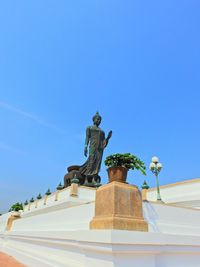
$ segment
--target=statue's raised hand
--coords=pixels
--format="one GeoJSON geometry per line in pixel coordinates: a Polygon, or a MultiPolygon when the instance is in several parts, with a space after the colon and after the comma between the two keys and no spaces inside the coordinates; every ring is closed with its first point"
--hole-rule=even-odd
{"type": "Polygon", "coordinates": [[[109,131],[107,138],[109,140],[110,139],[112,135],[112,131],[109,131]]]}
{"type": "Polygon", "coordinates": [[[85,157],[87,157],[88,151],[87,147],[84,148],[84,153],[85,157]]]}
{"type": "Polygon", "coordinates": [[[111,130],[108,134],[107,138],[104,140],[103,147],[105,148],[107,146],[108,142],[112,135],[112,131],[111,130]]]}

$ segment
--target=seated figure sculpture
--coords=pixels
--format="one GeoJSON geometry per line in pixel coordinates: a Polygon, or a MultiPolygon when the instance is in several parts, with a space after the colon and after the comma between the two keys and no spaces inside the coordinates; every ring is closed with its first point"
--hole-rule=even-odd
{"type": "Polygon", "coordinates": [[[105,133],[101,130],[99,126],[101,122],[102,119],[98,112],[93,116],[93,125],[86,128],[86,134],[84,151],[84,155],[88,158],[84,164],[80,166],[76,165],[68,167],[68,172],[65,176],[64,179],[64,183],[65,187],[69,186],[71,184],[71,180],[75,176],[75,174],[79,181],[79,184],[82,185],[91,186],[95,186],[96,183],[100,183],[101,179],[99,175],[103,154],[103,152],[109,141],[112,135],[112,131],[109,132],[107,137],[105,139],[105,133]],[[88,155],[88,145],[89,147],[89,156],[88,155]]]}

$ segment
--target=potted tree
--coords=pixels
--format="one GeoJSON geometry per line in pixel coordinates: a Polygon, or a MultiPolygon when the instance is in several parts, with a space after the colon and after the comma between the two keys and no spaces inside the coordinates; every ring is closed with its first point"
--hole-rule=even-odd
{"type": "Polygon", "coordinates": [[[108,171],[109,182],[117,181],[120,182],[124,183],[126,182],[127,174],[128,170],[132,169],[132,170],[136,169],[141,171],[143,175],[146,175],[145,170],[146,168],[143,162],[137,157],[136,156],[129,153],[124,153],[126,154],[113,154],[107,157],[104,162],[107,167],[108,165],[107,173],[108,171]]]}

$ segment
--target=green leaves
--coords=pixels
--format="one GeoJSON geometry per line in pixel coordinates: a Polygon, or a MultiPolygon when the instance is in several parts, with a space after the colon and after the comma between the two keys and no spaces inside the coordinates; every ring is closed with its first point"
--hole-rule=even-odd
{"type": "Polygon", "coordinates": [[[13,204],[10,209],[9,211],[16,211],[23,210],[23,206],[22,203],[16,202],[18,203],[13,204]]]}
{"type": "Polygon", "coordinates": [[[118,154],[113,154],[107,157],[104,162],[106,166],[111,167],[120,166],[125,167],[125,168],[134,170],[135,169],[141,171],[142,174],[145,175],[146,175],[146,171],[145,173],[146,168],[143,162],[137,157],[136,156],[129,153],[122,154],[116,153],[118,154]]]}

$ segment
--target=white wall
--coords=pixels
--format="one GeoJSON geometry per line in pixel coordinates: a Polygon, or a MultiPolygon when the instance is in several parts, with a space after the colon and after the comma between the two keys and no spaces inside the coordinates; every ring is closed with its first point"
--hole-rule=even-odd
{"type": "Polygon", "coordinates": [[[0,251],[4,251],[29,267],[98,267],[102,266],[109,267],[131,267],[135,266],[152,267],[200,267],[200,210],[196,210],[168,205],[145,202],[143,204],[144,217],[149,226],[149,233],[130,231],[106,230],[89,230],[89,223],[94,215],[94,202],[95,190],[84,188],[79,188],[77,197],[70,197],[69,189],[63,191],[62,197],[56,202],[51,195],[50,201],[45,205],[24,212],[21,219],[15,221],[11,231],[5,231],[5,227],[7,219],[10,214],[6,214],[0,217],[0,251]]]}
{"type": "Polygon", "coordinates": [[[36,232],[22,232],[10,234],[7,238],[7,243],[1,246],[1,250],[12,255],[29,267],[57,267],[95,267],[109,266],[124,267],[142,266],[145,267],[199,267],[200,257],[200,241],[199,237],[191,236],[183,236],[169,235],[161,233],[148,233],[129,231],[105,230],[80,230],[76,231],[36,232]]]}
{"type": "MultiPolygon", "coordinates": [[[[160,187],[160,191],[162,200],[166,203],[172,203],[177,204],[181,206],[196,208],[200,208],[200,179],[192,179],[194,180],[190,180],[183,182],[177,183],[160,187]]],[[[156,188],[150,188],[147,192],[147,199],[150,201],[156,201],[157,197],[157,193],[156,188]]]]}
{"type": "Polygon", "coordinates": [[[6,228],[8,219],[11,215],[11,213],[7,213],[0,216],[0,233],[4,232],[6,228]]]}
{"type": "Polygon", "coordinates": [[[196,235],[194,236],[200,235],[200,210],[198,210],[187,208],[178,207],[165,204],[159,204],[147,202],[143,202],[143,208],[144,216],[149,225],[149,232],[156,232],[177,235],[196,235]]]}

